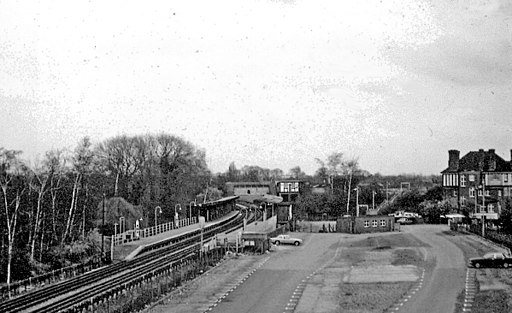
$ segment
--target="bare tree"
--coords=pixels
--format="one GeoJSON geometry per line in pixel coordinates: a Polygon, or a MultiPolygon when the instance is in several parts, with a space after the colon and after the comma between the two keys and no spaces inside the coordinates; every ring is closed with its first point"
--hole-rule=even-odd
{"type": "Polygon", "coordinates": [[[292,178],[299,179],[304,178],[306,174],[301,170],[300,166],[296,166],[292,168],[289,171],[292,178]]]}
{"type": "MultiPolygon", "coordinates": [[[[86,185],[86,180],[92,169],[93,159],[94,155],[91,149],[91,143],[88,137],[84,137],[75,150],[73,158],[73,168],[74,182],[72,190],[72,196],[67,218],[66,227],[61,240],[61,246],[65,243],[67,239],[72,233],[78,202],[80,189],[83,188],[83,181],[86,185]]],[[[85,215],[85,211],[81,213],[85,215]]]]}
{"type": "Polygon", "coordinates": [[[355,159],[349,160],[343,163],[343,170],[344,174],[347,178],[348,183],[347,208],[347,214],[349,211],[350,201],[352,181],[353,175],[359,170],[358,165],[358,160],[357,158],[355,159]]]}
{"type": "Polygon", "coordinates": [[[48,187],[52,174],[53,173],[43,166],[37,164],[31,168],[30,168],[32,179],[29,180],[29,185],[31,190],[35,191],[37,195],[36,208],[34,215],[34,219],[32,227],[31,234],[29,241],[30,247],[30,261],[34,263],[35,257],[35,252],[36,242],[41,232],[41,226],[43,211],[43,201],[46,194],[50,189],[48,187]]]}
{"type": "Polygon", "coordinates": [[[62,150],[52,150],[46,153],[45,165],[52,174],[50,177],[50,184],[49,189],[51,200],[51,212],[52,236],[51,241],[58,241],[58,230],[57,230],[59,211],[57,205],[57,199],[59,191],[62,187],[61,183],[65,173],[67,158],[65,154],[62,150]]]}
{"type": "Polygon", "coordinates": [[[17,220],[21,201],[21,197],[25,190],[24,183],[15,181],[19,176],[24,167],[23,163],[18,159],[18,155],[21,154],[21,151],[8,150],[0,147],[0,185],[2,192],[3,202],[7,232],[8,243],[7,248],[7,284],[10,285],[11,281],[11,270],[13,254],[13,248],[15,243],[17,220]]]}
{"type": "Polygon", "coordinates": [[[329,181],[331,186],[331,192],[333,191],[333,187],[332,180],[329,180],[329,176],[328,170],[326,166],[324,161],[318,158],[315,158],[315,160],[318,164],[320,166],[315,173],[318,178],[320,178],[323,183],[325,183],[328,179],[329,181]]]}
{"type": "Polygon", "coordinates": [[[271,179],[279,179],[283,177],[284,175],[284,171],[278,168],[274,168],[276,169],[272,169],[270,172],[271,179]]]}

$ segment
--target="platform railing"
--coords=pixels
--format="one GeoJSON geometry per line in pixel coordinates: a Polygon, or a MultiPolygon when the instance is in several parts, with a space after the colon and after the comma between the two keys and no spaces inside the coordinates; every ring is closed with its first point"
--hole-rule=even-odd
{"type": "Polygon", "coordinates": [[[184,227],[197,223],[197,217],[193,217],[191,218],[180,219],[175,222],[177,223],[172,222],[164,223],[149,227],[137,230],[128,230],[122,233],[112,236],[113,240],[113,245],[116,246],[144,238],[155,236],[161,233],[167,232],[172,230],[184,227]]]}

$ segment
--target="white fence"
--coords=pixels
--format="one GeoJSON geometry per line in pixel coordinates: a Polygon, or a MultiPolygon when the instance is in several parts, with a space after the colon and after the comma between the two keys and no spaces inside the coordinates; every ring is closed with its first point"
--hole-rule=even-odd
{"type": "Polygon", "coordinates": [[[121,244],[157,235],[161,233],[188,226],[197,223],[197,217],[190,218],[182,219],[176,221],[176,225],[174,222],[165,223],[150,227],[137,230],[129,230],[125,232],[112,236],[112,245],[115,246],[121,245],[121,244]]]}

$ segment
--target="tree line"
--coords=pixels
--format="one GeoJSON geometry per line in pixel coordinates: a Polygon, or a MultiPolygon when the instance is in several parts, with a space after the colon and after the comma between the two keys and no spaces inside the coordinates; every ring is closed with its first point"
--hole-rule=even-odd
{"type": "Polygon", "coordinates": [[[102,228],[102,205],[104,199],[116,198],[121,199],[116,203],[127,203],[140,207],[142,211],[142,226],[153,226],[155,207],[160,206],[163,213],[157,217],[160,222],[172,221],[176,204],[186,205],[192,201],[202,202],[217,199],[225,195],[224,188],[227,181],[274,181],[287,178],[299,179],[305,181],[305,191],[297,200],[296,211],[298,216],[304,218],[324,215],[337,216],[354,213],[355,202],[381,204],[386,198],[382,183],[389,182],[393,185],[405,179],[417,182],[430,179],[422,176],[391,176],[373,175],[360,168],[356,158],[346,159],[342,152],[334,152],[324,160],[316,159],[319,169],[312,175],[305,174],[298,165],[286,172],[278,168],[268,169],[253,165],[246,165],[238,169],[233,161],[225,172],[214,174],[207,167],[206,152],[181,137],[163,133],[154,135],[115,136],[94,144],[86,137],[80,140],[74,149],[53,149],[45,153],[43,157],[31,162],[24,160],[21,151],[0,148],[0,202],[3,207],[0,211],[1,248],[0,261],[0,281],[10,282],[76,263],[85,262],[98,254],[101,248],[98,230],[106,234],[112,233],[115,225],[107,224],[102,228]],[[314,186],[323,186],[328,192],[321,194],[311,193],[314,186]],[[356,200],[355,188],[359,188],[356,200]]]}
{"type": "MultiPolygon", "coordinates": [[[[0,201],[3,208],[0,212],[1,245],[0,264],[0,280],[6,282],[25,278],[51,269],[65,266],[77,261],[81,261],[98,253],[97,234],[93,232],[101,218],[101,209],[98,204],[105,198],[120,197],[135,205],[140,205],[143,210],[143,223],[149,224],[154,207],[173,208],[176,203],[188,203],[204,193],[212,175],[206,164],[205,152],[182,138],[167,134],[132,136],[122,135],[110,138],[93,145],[88,137],[83,138],[73,150],[56,149],[46,152],[43,158],[30,162],[23,160],[22,151],[0,148],[0,201]]],[[[171,220],[173,211],[164,209],[161,218],[171,220]]]]}

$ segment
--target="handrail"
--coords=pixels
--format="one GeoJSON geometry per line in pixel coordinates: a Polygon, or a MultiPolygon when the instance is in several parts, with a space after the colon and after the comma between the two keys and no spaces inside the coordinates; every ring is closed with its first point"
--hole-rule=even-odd
{"type": "Polygon", "coordinates": [[[197,223],[197,217],[193,217],[191,218],[180,219],[175,222],[177,223],[172,222],[164,223],[158,225],[145,228],[137,230],[128,230],[122,233],[112,236],[113,244],[115,246],[121,245],[125,243],[133,242],[133,241],[158,235],[158,234],[170,231],[176,229],[188,226],[197,223]]]}

